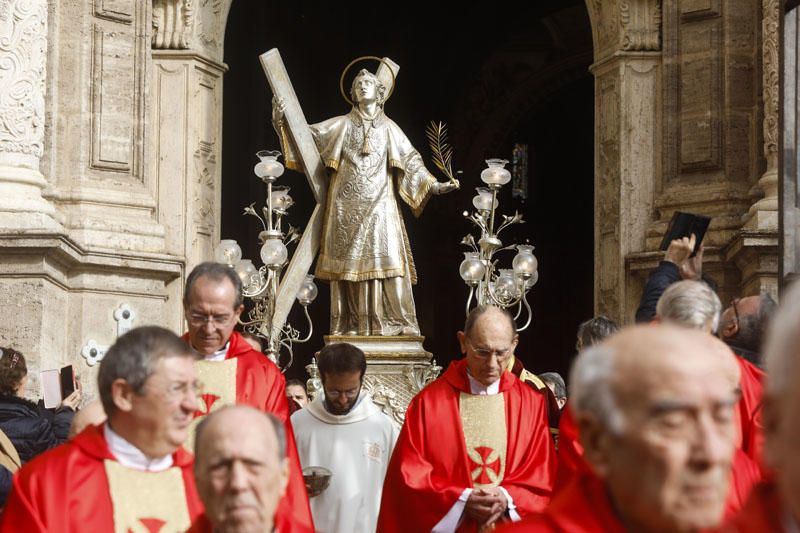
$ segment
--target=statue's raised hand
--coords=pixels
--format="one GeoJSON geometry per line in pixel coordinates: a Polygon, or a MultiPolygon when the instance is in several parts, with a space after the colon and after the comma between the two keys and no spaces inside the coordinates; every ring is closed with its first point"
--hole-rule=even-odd
{"type": "Polygon", "coordinates": [[[433,194],[438,195],[442,195],[451,192],[460,188],[460,183],[457,179],[452,181],[444,182],[438,182],[433,185],[432,190],[433,194]]]}
{"type": "Polygon", "coordinates": [[[273,96],[272,103],[272,120],[274,124],[280,124],[283,122],[285,111],[285,104],[284,99],[273,96]]]}

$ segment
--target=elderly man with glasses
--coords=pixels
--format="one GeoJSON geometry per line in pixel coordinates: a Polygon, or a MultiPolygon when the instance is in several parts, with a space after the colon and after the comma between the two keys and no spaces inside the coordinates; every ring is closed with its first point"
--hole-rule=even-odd
{"type": "Polygon", "coordinates": [[[278,367],[263,354],[254,350],[234,328],[244,307],[241,280],[234,270],[223,264],[207,262],[196,266],[187,278],[184,296],[184,309],[188,330],[183,339],[204,358],[196,363],[197,372],[204,389],[198,409],[195,413],[193,428],[208,414],[225,405],[244,404],[275,415],[286,425],[290,474],[287,490],[279,505],[276,517],[276,527],[282,531],[314,531],[305,487],[300,470],[293,434],[288,418],[289,412],[285,392],[285,381],[278,367]]]}
{"type": "Polygon", "coordinates": [[[545,400],[542,394],[528,386],[507,370],[508,359],[512,356],[518,340],[513,319],[505,310],[489,306],[480,306],[471,312],[458,339],[465,358],[452,363],[444,375],[422,390],[410,403],[402,430],[390,463],[384,486],[378,530],[385,533],[411,531],[453,532],[487,530],[502,522],[519,520],[521,516],[544,509],[550,499],[555,472],[555,454],[547,423],[545,400]]]}
{"type": "Polygon", "coordinates": [[[296,437],[299,456],[303,468],[324,467],[332,473],[329,486],[322,493],[312,486],[308,487],[315,526],[318,531],[328,533],[370,533],[375,532],[384,478],[398,432],[390,418],[375,404],[362,386],[367,364],[363,351],[347,342],[326,345],[316,356],[324,393],[318,396],[305,408],[294,413],[291,418],[296,437]]]}

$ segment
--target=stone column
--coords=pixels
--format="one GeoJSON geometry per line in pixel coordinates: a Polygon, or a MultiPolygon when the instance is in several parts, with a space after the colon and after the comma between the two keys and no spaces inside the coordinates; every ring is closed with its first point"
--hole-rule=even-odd
{"type": "Polygon", "coordinates": [[[167,227],[167,252],[185,258],[185,271],[189,271],[198,263],[213,258],[213,248],[219,239],[221,199],[222,86],[222,77],[227,68],[222,61],[225,25],[231,0],[217,0],[200,5],[190,0],[153,0],[154,33],[152,42],[153,72],[153,98],[151,108],[151,122],[156,129],[151,141],[152,171],[159,188],[160,222],[167,227]]]}
{"type": "Polygon", "coordinates": [[[762,73],[763,95],[763,129],[764,143],[763,148],[767,169],[758,181],[758,187],[765,195],[751,207],[747,216],[746,229],[777,232],[778,226],[778,135],[779,113],[779,21],[781,14],[781,6],[779,0],[762,0],[762,73]]]}
{"type": "Polygon", "coordinates": [[[0,3],[0,231],[9,232],[20,230],[56,230],[61,226],[53,220],[54,207],[42,197],[42,190],[47,184],[39,168],[43,147],[45,120],[45,88],[47,45],[47,0],[7,0],[0,3]]]}
{"type": "Polygon", "coordinates": [[[647,227],[651,219],[654,193],[660,171],[661,56],[660,45],[661,10],[659,2],[610,2],[589,0],[587,4],[592,22],[595,50],[595,62],[591,67],[595,80],[595,312],[625,322],[631,320],[639,292],[630,290],[627,262],[630,256],[645,249],[647,227]]]}

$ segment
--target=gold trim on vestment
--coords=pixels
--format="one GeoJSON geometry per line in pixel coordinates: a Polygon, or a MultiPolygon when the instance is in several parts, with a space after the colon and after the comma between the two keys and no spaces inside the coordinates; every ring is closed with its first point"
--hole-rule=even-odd
{"type": "Polygon", "coordinates": [[[503,393],[492,395],[476,395],[460,392],[459,408],[469,464],[470,475],[474,488],[490,488],[499,486],[503,481],[507,455],[507,432],[504,399],[503,393]]]}
{"type": "Polygon", "coordinates": [[[237,401],[237,391],[236,387],[237,381],[237,357],[221,361],[211,361],[201,360],[195,362],[195,368],[197,372],[198,380],[202,385],[203,389],[198,399],[198,408],[194,418],[189,428],[187,441],[184,447],[193,453],[194,449],[194,437],[197,426],[203,417],[225,405],[235,405],[237,401]]]}
{"type": "Polygon", "coordinates": [[[161,533],[185,532],[191,525],[187,503],[182,470],[177,467],[172,467],[162,472],[146,472],[128,468],[113,460],[105,460],[104,464],[113,508],[114,533],[150,533],[155,530],[161,533]]]}

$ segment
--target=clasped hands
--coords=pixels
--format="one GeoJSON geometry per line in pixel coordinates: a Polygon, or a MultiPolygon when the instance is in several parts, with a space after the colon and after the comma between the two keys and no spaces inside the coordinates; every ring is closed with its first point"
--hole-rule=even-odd
{"type": "Polygon", "coordinates": [[[472,491],[465,505],[465,513],[479,523],[479,531],[487,531],[493,529],[495,524],[508,509],[508,502],[504,493],[498,487],[482,489],[478,487],[472,491]]]}

